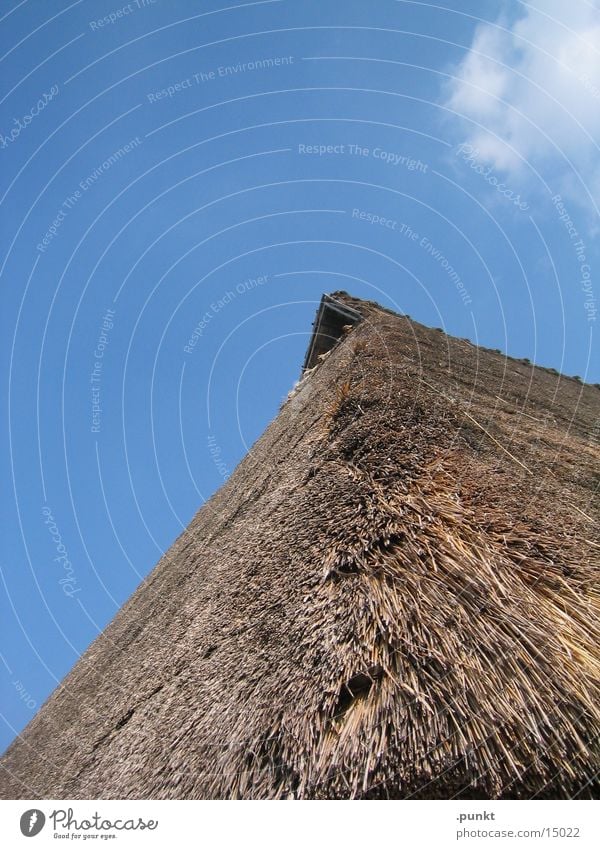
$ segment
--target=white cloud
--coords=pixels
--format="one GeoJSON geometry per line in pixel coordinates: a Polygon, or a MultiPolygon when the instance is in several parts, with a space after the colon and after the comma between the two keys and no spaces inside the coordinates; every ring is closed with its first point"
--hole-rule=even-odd
{"type": "Polygon", "coordinates": [[[502,17],[494,23],[478,25],[470,49],[458,66],[451,71],[456,78],[447,87],[444,105],[453,110],[463,140],[478,149],[481,159],[499,169],[523,173],[529,162],[536,170],[551,166],[553,175],[566,180],[569,171],[577,184],[577,171],[591,191],[600,184],[600,0],[535,0],[517,7],[525,12],[515,22],[502,17]]]}

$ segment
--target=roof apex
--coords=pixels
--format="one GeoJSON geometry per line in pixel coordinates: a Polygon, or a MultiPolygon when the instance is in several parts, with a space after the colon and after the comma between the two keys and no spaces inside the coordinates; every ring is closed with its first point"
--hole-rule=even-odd
{"type": "Polygon", "coordinates": [[[349,327],[356,326],[362,319],[362,315],[358,310],[350,306],[341,299],[345,296],[349,298],[345,292],[336,292],[331,294],[323,294],[313,325],[312,333],[307,350],[303,367],[303,372],[312,368],[317,364],[319,357],[333,348],[349,327]]]}

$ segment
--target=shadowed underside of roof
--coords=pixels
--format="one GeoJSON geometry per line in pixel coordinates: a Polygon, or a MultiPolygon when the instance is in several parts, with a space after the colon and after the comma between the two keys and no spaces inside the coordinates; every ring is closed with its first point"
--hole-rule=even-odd
{"type": "Polygon", "coordinates": [[[333,294],[344,321],[325,333],[335,344],[308,353],[305,374],[267,430],[221,490],[205,506],[0,761],[0,794],[8,798],[316,798],[587,797],[597,795],[600,762],[598,542],[599,390],[454,339],[344,293],[333,294]]]}

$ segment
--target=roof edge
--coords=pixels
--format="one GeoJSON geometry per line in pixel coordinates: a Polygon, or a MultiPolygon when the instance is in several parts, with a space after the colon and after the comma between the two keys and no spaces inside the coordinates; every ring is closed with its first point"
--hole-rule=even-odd
{"type": "Polygon", "coordinates": [[[359,311],[351,307],[329,294],[323,294],[313,325],[312,333],[307,350],[302,370],[303,373],[312,368],[318,363],[319,357],[331,350],[344,335],[348,326],[354,326],[362,321],[363,317],[359,311]]]}
{"type": "Polygon", "coordinates": [[[406,313],[397,312],[374,301],[355,297],[342,290],[329,294],[323,294],[313,325],[312,333],[305,357],[302,374],[317,365],[320,356],[333,348],[346,332],[345,325],[357,325],[374,310],[407,320],[426,331],[434,331],[443,333],[454,342],[468,345],[495,356],[501,356],[504,360],[539,371],[551,374],[558,379],[574,381],[581,387],[600,390],[600,383],[583,379],[580,375],[570,375],[551,366],[532,361],[526,357],[520,357],[499,349],[480,345],[468,338],[453,336],[441,327],[434,327],[419,322],[406,313]],[[336,316],[343,316],[343,320],[337,327],[336,316]],[[359,310],[358,305],[365,306],[365,315],[359,310]],[[330,329],[327,324],[328,319],[333,320],[330,329]],[[347,301],[353,302],[351,307],[347,301]]]}

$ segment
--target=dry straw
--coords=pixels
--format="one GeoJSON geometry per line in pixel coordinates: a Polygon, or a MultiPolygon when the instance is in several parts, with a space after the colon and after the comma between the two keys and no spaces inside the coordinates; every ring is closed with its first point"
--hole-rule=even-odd
{"type": "Polygon", "coordinates": [[[218,494],[205,507],[2,760],[2,795],[32,798],[319,798],[586,797],[598,794],[600,703],[597,471],[600,451],[587,435],[598,416],[599,391],[482,350],[340,293],[337,298],[361,312],[364,318],[299,385],[293,397],[218,494]],[[515,426],[514,406],[526,412],[527,426],[515,426]]]}

